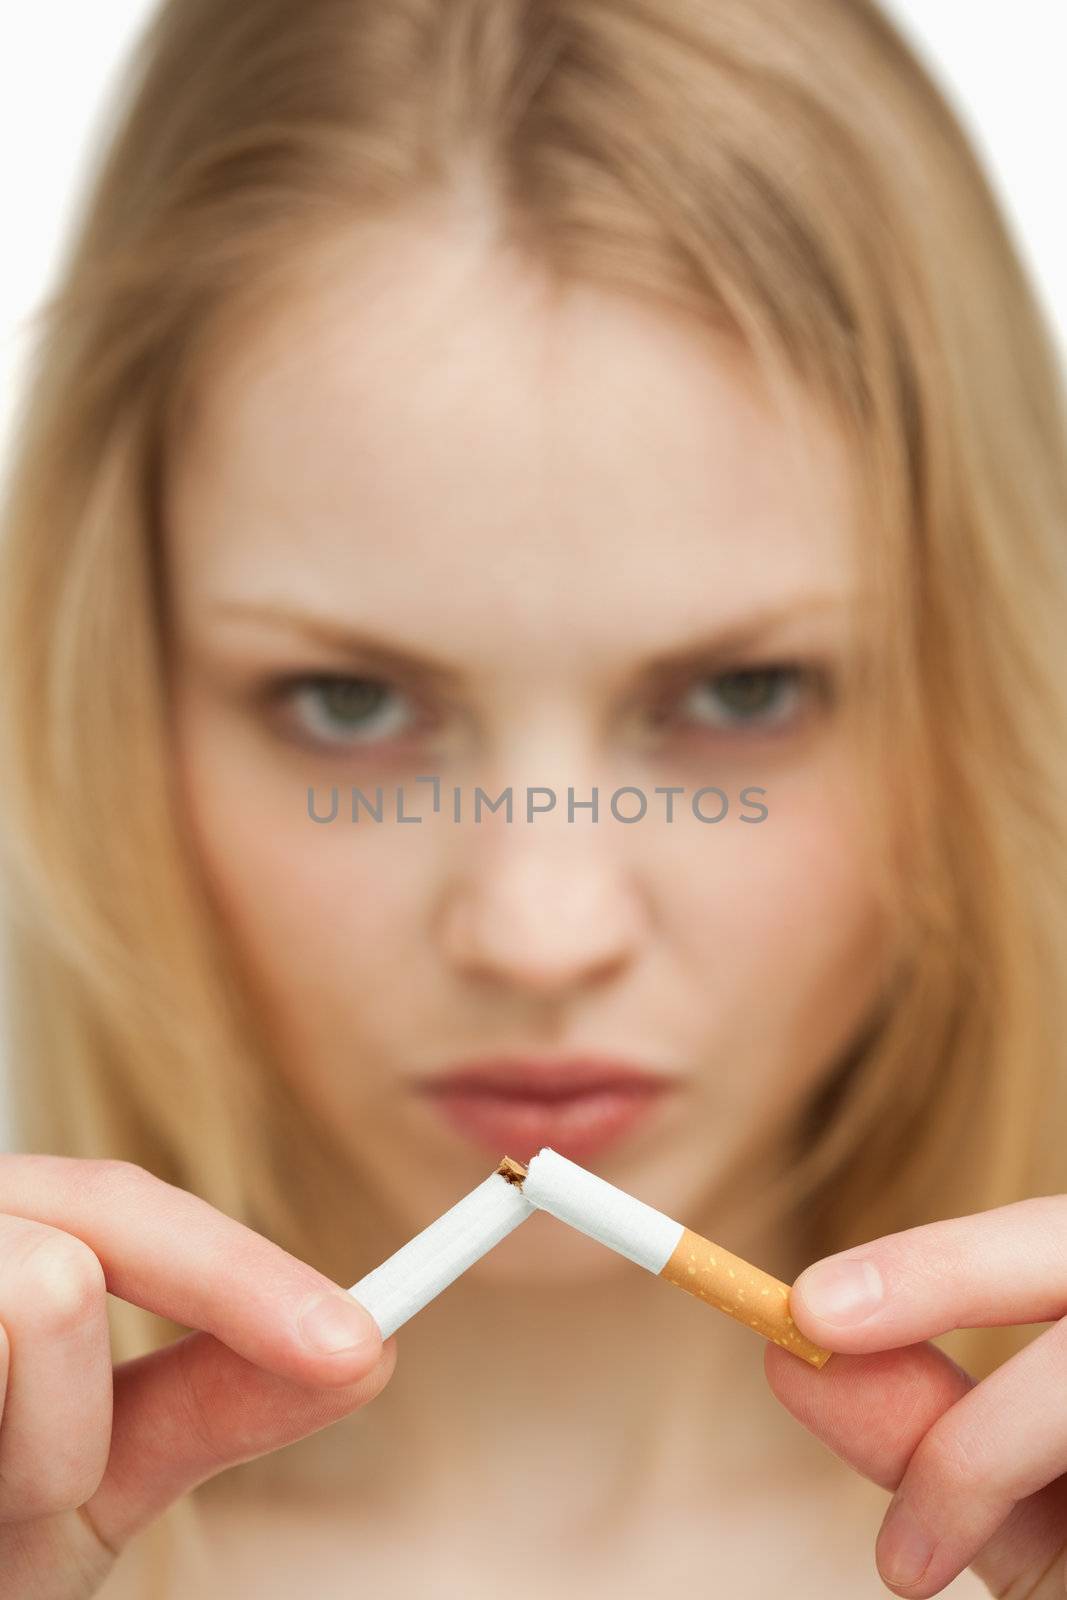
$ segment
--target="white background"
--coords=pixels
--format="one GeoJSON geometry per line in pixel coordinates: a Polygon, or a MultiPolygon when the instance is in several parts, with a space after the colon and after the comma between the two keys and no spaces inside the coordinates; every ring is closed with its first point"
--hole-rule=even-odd
{"type": "MultiPolygon", "coordinates": [[[[26,341],[20,325],[47,289],[88,149],[107,125],[109,94],[131,40],[154,7],[142,0],[36,0],[31,6],[9,6],[0,29],[0,169],[5,207],[4,248],[0,256],[0,474],[7,458],[13,403],[26,341]]],[[[926,55],[983,154],[1025,252],[1063,349],[1067,346],[1067,227],[1064,220],[1062,163],[1067,144],[1063,65],[1067,12],[1062,0],[1016,0],[1009,8],[1000,0],[888,0],[887,8],[926,55]]],[[[0,1092],[0,1148],[6,1147],[7,1131],[0,1092]]]]}

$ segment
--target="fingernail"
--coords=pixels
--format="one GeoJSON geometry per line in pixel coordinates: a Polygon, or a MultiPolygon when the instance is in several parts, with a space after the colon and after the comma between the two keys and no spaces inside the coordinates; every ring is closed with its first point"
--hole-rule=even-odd
{"type": "Polygon", "coordinates": [[[319,1353],[338,1353],[352,1350],[363,1345],[370,1345],[379,1339],[379,1331],[372,1317],[360,1304],[344,1291],[318,1295],[308,1302],[298,1318],[300,1330],[307,1344],[319,1353]]]}
{"type": "Polygon", "coordinates": [[[909,1587],[920,1579],[930,1563],[937,1541],[931,1537],[919,1523],[911,1510],[903,1501],[893,1500],[886,1514],[877,1542],[876,1558],[879,1571],[885,1582],[900,1587],[909,1587]]]}
{"type": "Polygon", "coordinates": [[[805,1270],[798,1281],[801,1296],[809,1309],[821,1319],[835,1325],[850,1326],[863,1321],[880,1307],[884,1294],[883,1282],[877,1266],[870,1260],[853,1258],[841,1260],[832,1258],[805,1270]]]}

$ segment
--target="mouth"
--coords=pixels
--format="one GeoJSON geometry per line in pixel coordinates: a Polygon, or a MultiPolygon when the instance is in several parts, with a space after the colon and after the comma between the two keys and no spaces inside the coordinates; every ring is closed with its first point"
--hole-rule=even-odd
{"type": "Polygon", "coordinates": [[[679,1086],[680,1079],[623,1063],[583,1060],[555,1061],[526,1059],[472,1064],[417,1081],[421,1097],[444,1124],[471,1142],[499,1156],[504,1151],[526,1161],[546,1144],[572,1160],[587,1160],[647,1122],[679,1086]]]}

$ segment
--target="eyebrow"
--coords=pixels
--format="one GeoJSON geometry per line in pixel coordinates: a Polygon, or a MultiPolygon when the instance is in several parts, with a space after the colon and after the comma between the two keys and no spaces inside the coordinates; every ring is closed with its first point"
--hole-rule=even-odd
{"type": "MultiPolygon", "coordinates": [[[[302,610],[283,600],[249,600],[225,599],[214,602],[210,608],[215,615],[240,622],[263,623],[299,634],[362,664],[379,667],[382,671],[413,675],[442,687],[457,687],[465,675],[449,663],[420,651],[396,645],[380,635],[324,613],[302,610]]],[[[668,671],[697,663],[706,664],[768,642],[793,624],[811,616],[847,610],[855,601],[855,596],[845,591],[795,595],[752,611],[743,617],[732,619],[712,631],[703,630],[667,649],[651,653],[645,662],[646,670],[668,671]]]]}

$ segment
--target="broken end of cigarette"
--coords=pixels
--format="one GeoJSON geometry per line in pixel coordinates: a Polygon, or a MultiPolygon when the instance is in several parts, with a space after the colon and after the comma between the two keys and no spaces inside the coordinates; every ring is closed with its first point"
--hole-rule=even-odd
{"type": "Polygon", "coordinates": [[[507,1156],[503,1156],[496,1171],[509,1183],[521,1189],[523,1180],[527,1175],[527,1167],[507,1156]]]}
{"type": "MultiPolygon", "coordinates": [[[[823,1367],[833,1354],[807,1339],[795,1325],[789,1308],[790,1286],[620,1191],[545,1147],[533,1181],[537,1205],[642,1264],[686,1292],[709,1303],[817,1368],[823,1367]],[[591,1226],[589,1218],[596,1216],[599,1191],[613,1196],[615,1220],[608,1228],[591,1226]],[[558,1204],[546,1203],[544,1162],[548,1160],[550,1174],[560,1169],[557,1184],[547,1183],[558,1204]],[[559,1198],[569,1184],[568,1204],[558,1205],[559,1198]],[[650,1249],[648,1217],[656,1225],[650,1249]],[[619,1230],[620,1205],[625,1209],[626,1219],[619,1230]],[[640,1250],[634,1244],[640,1234],[644,1242],[640,1250]]],[[[529,1166],[504,1155],[495,1172],[522,1192],[529,1166]]]]}

